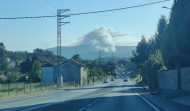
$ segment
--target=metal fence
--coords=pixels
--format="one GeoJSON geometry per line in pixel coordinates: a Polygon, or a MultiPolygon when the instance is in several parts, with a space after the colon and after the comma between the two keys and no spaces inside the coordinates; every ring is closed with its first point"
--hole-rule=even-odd
{"type": "MultiPolygon", "coordinates": [[[[18,83],[6,83],[0,84],[0,97],[3,97],[13,95],[25,94],[29,94],[35,92],[45,91],[49,90],[53,90],[57,89],[57,87],[56,83],[52,84],[41,84],[41,82],[35,83],[28,83],[18,82],[20,83],[16,82],[18,83]]],[[[73,81],[69,82],[63,82],[63,88],[67,88],[76,86],[80,86],[80,82],[78,81],[73,81]]]]}
{"type": "MultiPolygon", "coordinates": [[[[16,83],[0,83],[0,98],[3,97],[14,95],[30,94],[31,93],[40,92],[49,90],[53,90],[58,89],[56,83],[52,84],[42,84],[41,82],[35,83],[22,82],[18,82],[16,83]]],[[[71,81],[69,82],[63,82],[63,88],[66,88],[77,87],[81,86],[80,81],[71,81]]],[[[88,77],[87,85],[93,85],[95,83],[103,82],[103,79],[99,79],[96,77],[90,77],[89,79],[88,77]]]]}

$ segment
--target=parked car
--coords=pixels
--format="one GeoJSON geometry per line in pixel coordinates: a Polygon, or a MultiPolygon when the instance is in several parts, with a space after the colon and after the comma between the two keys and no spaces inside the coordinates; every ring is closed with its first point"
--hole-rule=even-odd
{"type": "Polygon", "coordinates": [[[129,80],[126,78],[125,77],[124,82],[127,82],[129,80]]]}
{"type": "Polygon", "coordinates": [[[112,77],[111,80],[112,81],[116,80],[112,77]]]}
{"type": "Polygon", "coordinates": [[[108,78],[104,79],[103,83],[108,83],[108,79],[106,79],[108,78]]]}

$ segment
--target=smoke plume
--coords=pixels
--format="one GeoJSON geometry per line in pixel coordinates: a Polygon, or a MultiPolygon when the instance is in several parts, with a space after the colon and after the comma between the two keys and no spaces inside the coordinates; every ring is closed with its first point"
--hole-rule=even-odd
{"type": "Polygon", "coordinates": [[[119,31],[115,31],[111,28],[99,27],[97,28],[96,28],[92,31],[80,38],[79,42],[76,44],[88,44],[89,46],[94,48],[98,50],[102,50],[106,52],[115,52],[116,50],[115,45],[115,41],[113,40],[118,38],[116,37],[121,37],[126,35],[128,34],[119,31]]]}

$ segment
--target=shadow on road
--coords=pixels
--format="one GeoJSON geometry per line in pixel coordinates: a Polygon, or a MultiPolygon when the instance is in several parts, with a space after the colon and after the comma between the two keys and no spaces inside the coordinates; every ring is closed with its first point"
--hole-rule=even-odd
{"type": "MultiPolygon", "coordinates": [[[[90,94],[74,98],[70,100],[58,102],[50,103],[39,104],[27,106],[23,106],[11,108],[8,108],[4,109],[0,108],[0,111],[18,111],[31,108],[37,107],[33,110],[31,111],[78,111],[82,109],[84,110],[82,111],[127,111],[125,110],[132,111],[154,111],[150,105],[149,105],[142,99],[136,94],[134,92],[137,88],[138,87],[133,87],[130,85],[123,85],[121,86],[109,86],[105,88],[116,88],[127,87],[129,86],[130,88],[131,89],[126,89],[115,91],[116,90],[109,92],[111,93],[103,94],[99,93],[101,92],[97,92],[90,94]],[[93,96],[97,94],[100,94],[96,96],[93,96]],[[41,106],[43,107],[39,107],[37,106],[41,106]],[[89,109],[91,110],[86,110],[89,109]]],[[[183,107],[183,111],[189,111],[189,107],[183,107]]],[[[137,93],[142,93],[142,95],[146,94],[142,91],[137,93]]],[[[167,106],[170,107],[174,107],[172,106],[167,106]]],[[[179,110],[181,109],[177,109],[175,110],[179,110]]]]}
{"type": "Polygon", "coordinates": [[[69,89],[64,89],[67,90],[82,90],[91,89],[95,89],[108,88],[116,88],[129,87],[137,87],[134,85],[121,85],[119,86],[115,85],[111,85],[113,86],[109,86],[95,87],[89,87],[83,88],[69,89]]]}
{"type": "Polygon", "coordinates": [[[49,104],[49,103],[33,105],[29,106],[24,106],[11,108],[3,109],[0,108],[0,111],[18,111],[31,108],[41,106],[45,106],[43,107],[31,110],[32,111],[79,111],[80,109],[84,109],[82,110],[85,111],[90,108],[93,108],[90,110],[95,111],[107,111],[105,110],[114,111],[126,111],[126,107],[129,111],[154,111],[148,104],[144,103],[144,101],[135,95],[131,96],[122,96],[104,97],[88,98],[72,100],[60,102],[49,104]],[[138,108],[137,106],[138,104],[138,108]]]}

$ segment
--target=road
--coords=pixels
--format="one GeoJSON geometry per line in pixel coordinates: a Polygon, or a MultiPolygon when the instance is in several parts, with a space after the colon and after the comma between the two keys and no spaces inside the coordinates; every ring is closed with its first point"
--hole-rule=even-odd
{"type": "Polygon", "coordinates": [[[127,111],[153,111],[157,110],[153,107],[137,93],[135,91],[135,86],[131,85],[130,81],[126,82],[123,82],[123,79],[118,79],[116,80],[107,84],[97,84],[93,86],[73,89],[67,90],[60,90],[53,92],[46,93],[34,96],[20,98],[1,101],[0,102],[0,111],[30,111],[28,110],[37,111],[127,111]]]}

